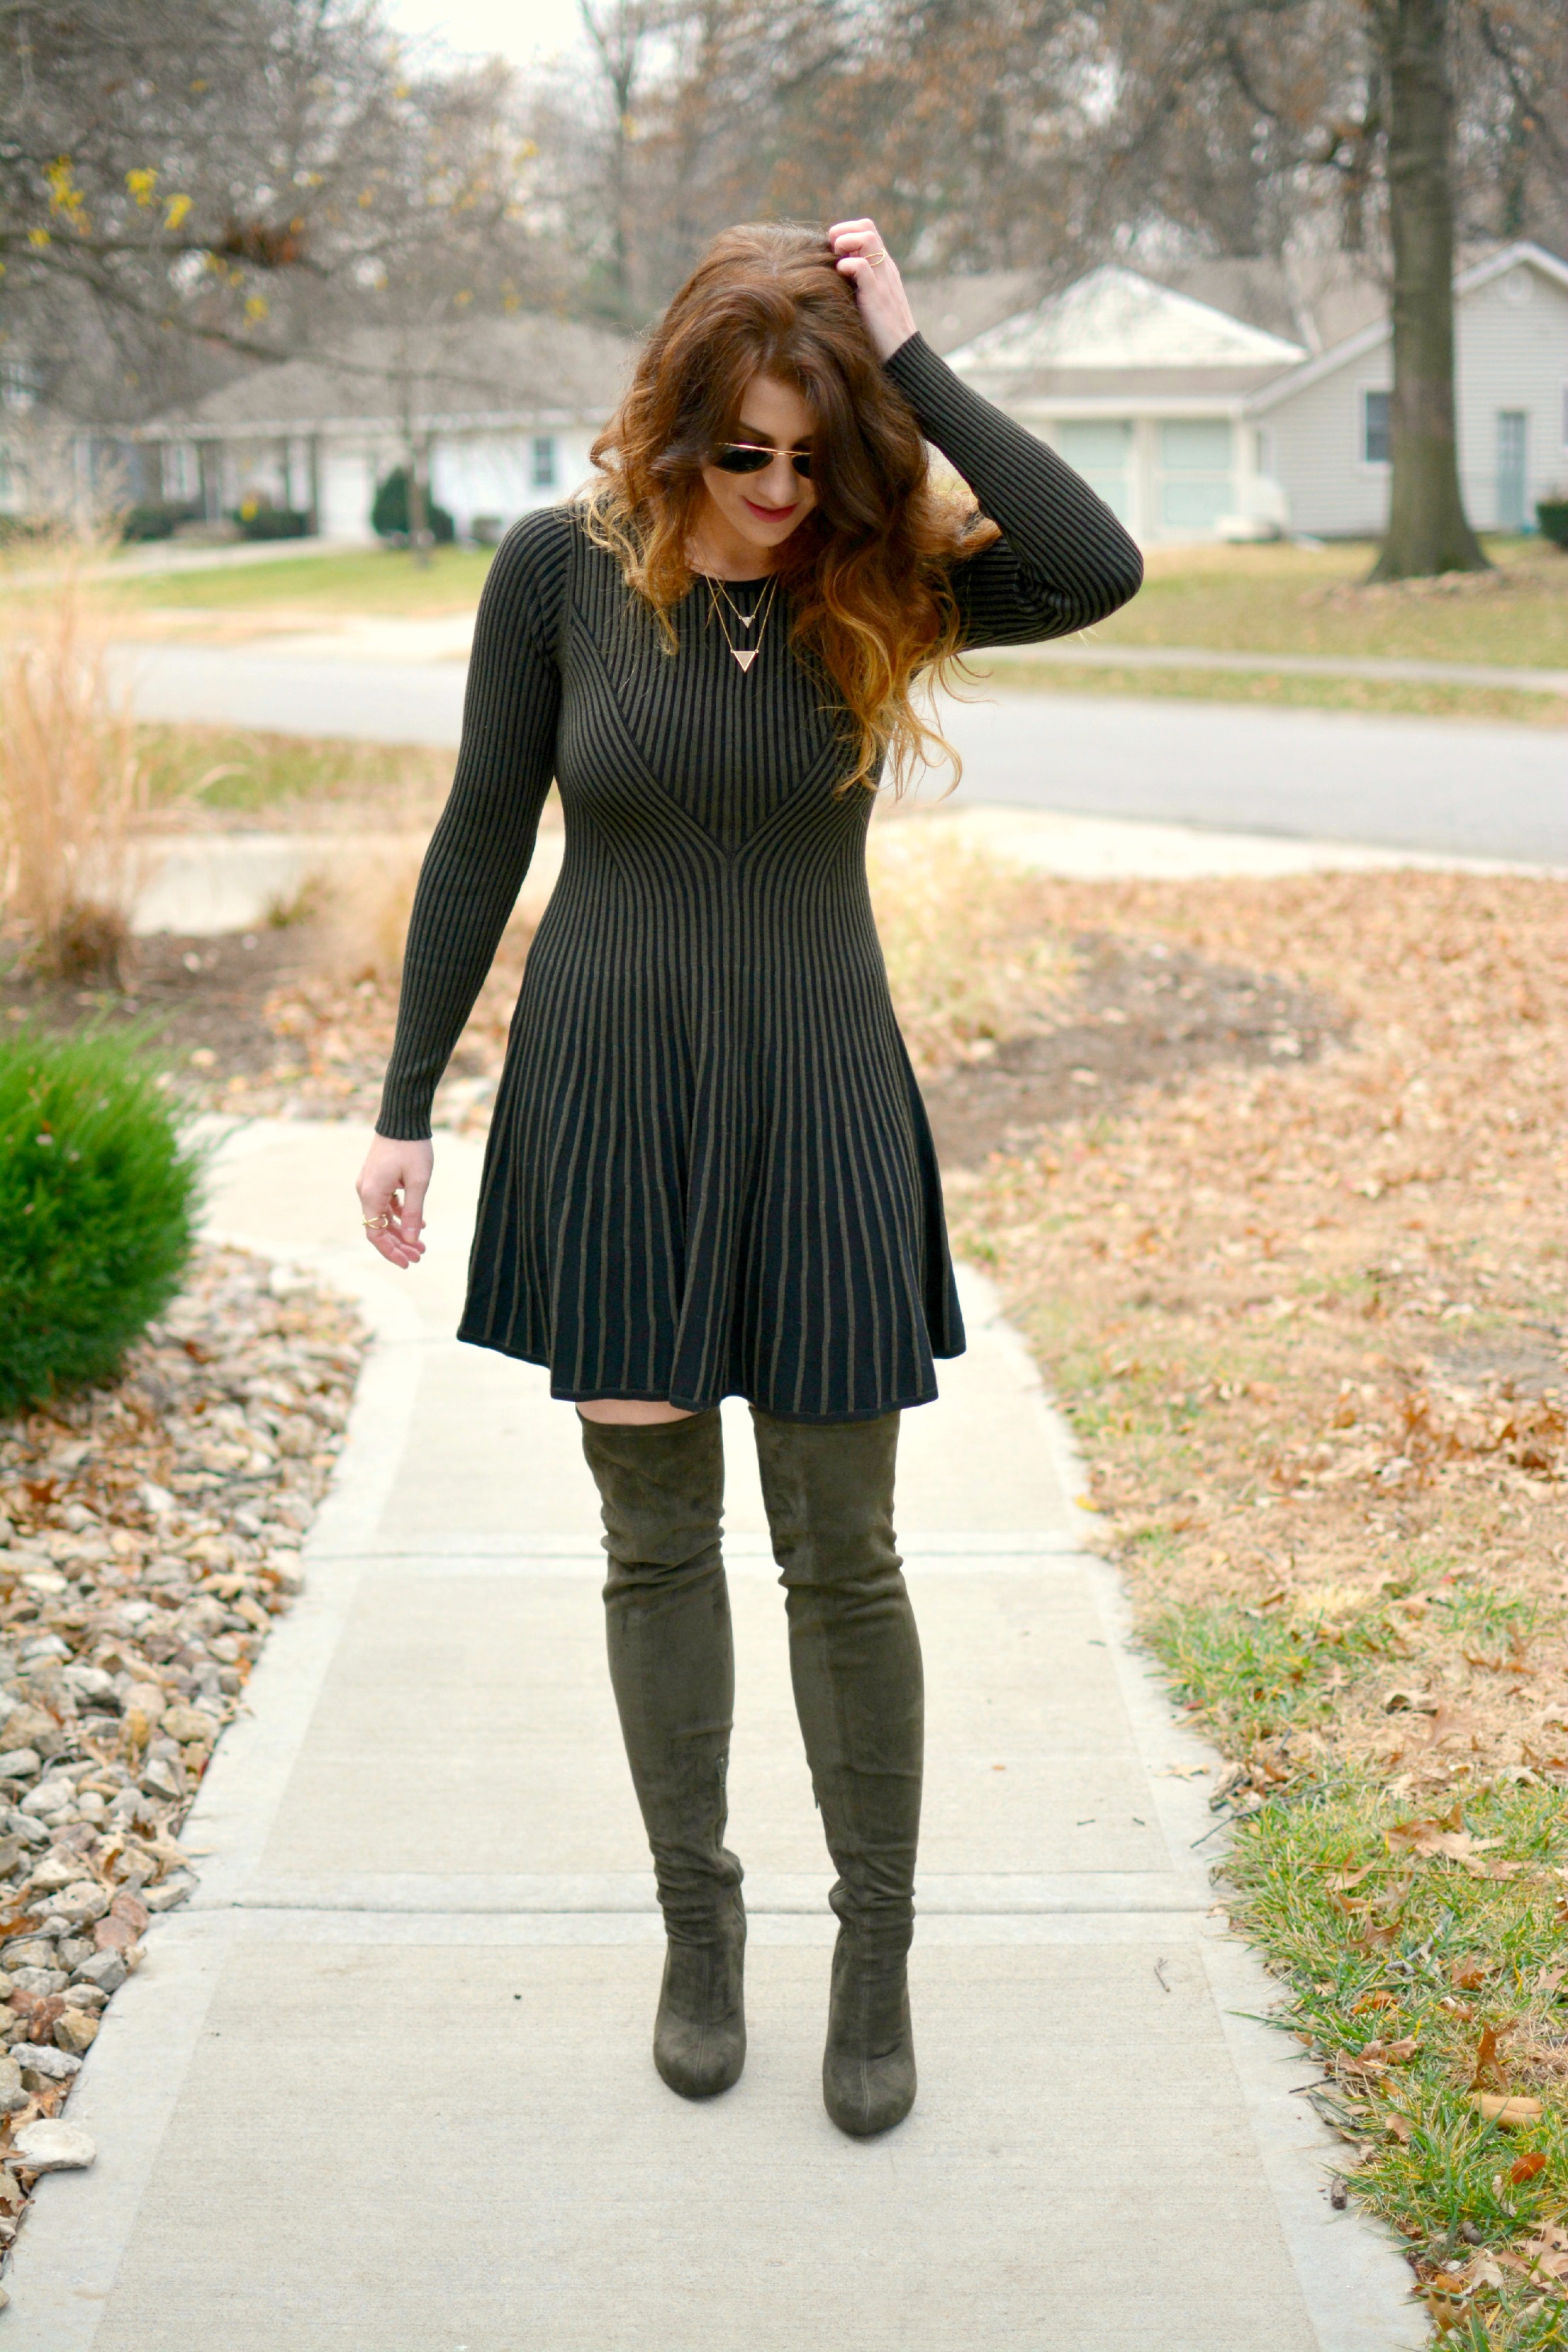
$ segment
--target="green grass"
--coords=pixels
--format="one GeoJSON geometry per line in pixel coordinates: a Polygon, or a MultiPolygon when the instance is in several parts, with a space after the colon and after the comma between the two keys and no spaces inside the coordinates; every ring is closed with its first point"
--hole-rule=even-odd
{"type": "Polygon", "coordinates": [[[186,804],[243,814],[286,814],[290,805],[316,808],[326,803],[374,803],[384,814],[404,814],[414,823],[436,807],[450,784],[455,755],[434,747],[385,745],[339,739],[298,737],[196,726],[145,725],[136,730],[138,753],[144,764],[152,805],[164,811],[186,804]]]}
{"type": "Polygon", "coordinates": [[[494,552],[489,549],[454,548],[436,549],[427,566],[419,568],[406,551],[373,548],[339,554],[306,556],[247,567],[212,567],[113,580],[111,593],[120,605],[145,609],[177,609],[243,614],[281,608],[342,613],[422,615],[468,610],[476,604],[494,552]]]}
{"type": "MultiPolygon", "coordinates": [[[[1428,2290],[1454,2275],[1467,2291],[1438,2305],[1448,2342],[1495,2352],[1535,2352],[1568,2344],[1568,2303],[1493,2260],[1568,2210],[1568,2117],[1560,2093],[1568,2064],[1568,1814],[1559,1788],[1492,1782],[1417,1803],[1296,1738],[1331,1724],[1361,1676],[1386,1672],[1402,1639],[1389,1604],[1453,1563],[1426,1551],[1378,1600],[1335,1619],[1212,1603],[1167,1604],[1142,1631],[1179,1697],[1230,1755],[1252,1759],[1251,1786],[1224,1865],[1230,1915],[1291,1990],[1273,2021],[1312,2048],[1329,2080],[1314,2102],[1347,2141],[1341,2166],[1350,2195],[1405,2236],[1428,2290]],[[1484,2119],[1469,2101],[1476,2086],[1542,2099],[1543,2115],[1511,2130],[1484,2119]],[[1468,1832],[1463,1857],[1412,1849],[1411,1815],[1433,1831],[1468,1832]],[[1498,2042],[1480,2073],[1488,2028],[1498,2042]]],[[[1426,1595],[1455,1653],[1507,1653],[1560,1624],[1561,1612],[1479,1585],[1426,1595]]],[[[1174,1541],[1155,1526],[1138,1545],[1144,1559],[1158,1559],[1174,1541]]]]}
{"type": "Polygon", "coordinates": [[[1356,1614],[1347,1622],[1291,1618],[1283,1609],[1270,1612],[1211,1604],[1169,1608],[1153,1618],[1144,1632],[1180,1696],[1189,1706],[1202,1711],[1226,1752],[1246,1754],[1259,1742],[1323,1720],[1332,1706],[1331,1675],[1337,1667],[1342,1676],[1393,1652],[1395,1633],[1382,1607],[1356,1614]]]}
{"type": "MultiPolygon", "coordinates": [[[[1332,2078],[1324,2105],[1346,2137],[1345,2171],[1356,2200],[1405,2232],[1429,2277],[1487,2249],[1504,2251],[1563,2212],[1568,2194],[1568,2116],[1548,2101],[1542,2118],[1510,2130],[1485,2121],[1468,2101],[1488,2027],[1499,2039],[1485,2075],[1494,2090],[1525,2095],[1555,2072],[1555,2054],[1568,2046],[1568,2007],[1553,1977],[1564,1963],[1563,1870],[1568,1860],[1568,1820],[1558,1790],[1529,1788],[1475,1791],[1454,1816],[1479,1843],[1479,1867],[1506,1866],[1509,1875],[1483,1876],[1441,1856],[1415,1859],[1387,1840],[1407,1808],[1370,1784],[1352,1779],[1268,1804],[1237,1827],[1227,1867],[1237,1914],[1293,1984],[1294,2000],[1279,2023],[1312,2044],[1332,2078]],[[1369,2042],[1397,2045],[1395,2057],[1362,2067],[1358,2057],[1369,2042]],[[1510,2178],[1521,2159],[1540,2155],[1545,2162],[1526,2179],[1510,2178]]],[[[1568,2305],[1503,2267],[1500,2284],[1480,2284],[1450,2316],[1464,2329],[1448,2342],[1521,2352],[1568,2343],[1568,2305]]]]}
{"type": "Polygon", "coordinates": [[[1568,667],[1568,555],[1533,540],[1486,541],[1488,551],[1513,583],[1503,593],[1472,594],[1391,593],[1358,599],[1344,608],[1317,600],[1322,592],[1363,583],[1375,558],[1372,544],[1342,544],[1318,551],[1279,546],[1154,550],[1140,596],[1093,633],[1097,645],[1177,646],[1264,653],[1487,662],[1519,667],[1568,667]]]}
{"type": "Polygon", "coordinates": [[[989,669],[989,681],[1000,689],[1095,695],[1171,698],[1224,703],[1460,719],[1542,726],[1568,727],[1568,699],[1542,693],[1420,682],[1311,677],[1260,671],[1202,671],[1171,667],[1106,667],[1055,660],[1037,663],[1009,660],[989,669]]]}

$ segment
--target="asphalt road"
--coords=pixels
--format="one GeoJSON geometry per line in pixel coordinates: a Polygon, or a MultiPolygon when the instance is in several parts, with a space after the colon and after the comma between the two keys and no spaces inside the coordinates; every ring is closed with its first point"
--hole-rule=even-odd
{"type": "MultiPolygon", "coordinates": [[[[987,691],[987,699],[948,705],[947,731],[964,759],[963,801],[1346,842],[1447,855],[1568,865],[1568,739],[1556,729],[1238,707],[1202,702],[987,691]]],[[[459,736],[465,670],[461,662],[378,662],[301,657],[277,650],[138,646],[119,652],[142,717],[228,723],[281,731],[456,746],[459,736]]]]}

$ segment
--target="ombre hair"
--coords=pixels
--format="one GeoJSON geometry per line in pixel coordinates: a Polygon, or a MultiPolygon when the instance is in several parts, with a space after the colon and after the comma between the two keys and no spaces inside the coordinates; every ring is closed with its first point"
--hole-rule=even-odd
{"type": "Polygon", "coordinates": [[[913,410],[882,367],[825,235],[802,226],[764,224],[733,227],[717,237],[649,335],[626,398],[590,453],[601,478],[584,493],[583,513],[590,538],[615,555],[630,587],[653,611],[673,652],[678,640],[670,612],[694,584],[687,547],[704,491],[700,474],[719,445],[736,436],[745,389],[759,373],[794,385],[812,409],[814,509],[778,550],[774,568],[793,610],[792,642],[825,676],[847,711],[851,764],[839,788],[876,785],[884,761],[900,790],[918,762],[957,756],[913,698],[945,675],[957,657],[959,620],[948,577],[953,560],[989,543],[998,533],[958,488],[936,485],[913,410]]]}

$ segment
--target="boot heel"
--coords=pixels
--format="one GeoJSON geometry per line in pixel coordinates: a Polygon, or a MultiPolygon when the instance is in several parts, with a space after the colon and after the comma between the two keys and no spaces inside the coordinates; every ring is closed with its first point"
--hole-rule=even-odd
{"type": "Polygon", "coordinates": [[[746,2052],[743,1996],[744,1911],[738,1895],[711,1943],[668,1943],[652,2047],[656,2068],[668,2088],[692,2100],[712,2097],[732,2086],[742,2071],[746,2052]]]}

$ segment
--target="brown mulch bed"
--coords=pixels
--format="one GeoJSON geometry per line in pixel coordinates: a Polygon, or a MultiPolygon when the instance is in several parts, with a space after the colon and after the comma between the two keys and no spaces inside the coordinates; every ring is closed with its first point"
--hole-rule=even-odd
{"type": "MultiPolygon", "coordinates": [[[[970,1170],[1063,1122],[1121,1112],[1149,1086],[1165,1087],[1214,1064],[1316,1060],[1327,1042],[1345,1036],[1347,1017],[1329,993],[1158,941],[1135,942],[1106,930],[1081,929],[1071,939],[1072,987],[1047,1017],[1020,1035],[979,1039],[922,1071],[924,1095],[943,1165],[970,1170]]],[[[200,1106],[266,1116],[374,1118],[395,1018],[395,982],[332,973],[331,936],[318,923],[214,937],[161,934],[134,943],[123,993],[42,982],[14,971],[0,978],[0,1014],[64,1030],[97,1021],[137,1024],[200,1106]]],[[[437,1123],[465,1132],[486,1123],[527,951],[528,929],[510,930],[437,1097],[437,1123]]]]}
{"type": "Polygon", "coordinates": [[[927,1080],[923,1090],[941,1158],[949,1169],[979,1167],[994,1151],[1024,1149],[1041,1130],[1092,1115],[1110,1117],[1131,1108],[1143,1087],[1171,1086],[1196,1071],[1226,1064],[1249,1066],[1317,1060],[1327,1043],[1345,1037],[1348,1017],[1328,993],[1156,940],[1132,940],[1105,930],[1083,930],[1072,938],[1077,986],[1057,1025],[1037,1034],[1001,1040],[987,1053],[927,1080]]]}
{"type": "Polygon", "coordinates": [[[15,968],[0,976],[0,1014],[9,1021],[32,1020],[51,1030],[73,1030],[86,1024],[132,1024],[144,1031],[153,1048],[179,1068],[250,1077],[266,1070],[278,1056],[278,1038],[267,1014],[269,1000],[309,968],[310,946],[297,929],[263,929],[251,933],[212,936],[160,933],[134,942],[125,956],[124,990],[113,991],[40,979],[15,968]]]}

